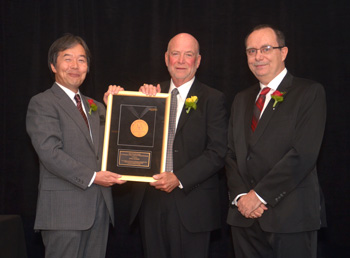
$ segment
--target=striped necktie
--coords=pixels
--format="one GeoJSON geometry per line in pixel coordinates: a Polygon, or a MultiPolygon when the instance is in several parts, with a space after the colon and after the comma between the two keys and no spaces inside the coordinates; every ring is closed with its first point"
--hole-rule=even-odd
{"type": "Polygon", "coordinates": [[[259,121],[261,112],[264,106],[266,95],[270,90],[270,88],[268,87],[264,87],[266,88],[263,88],[257,100],[256,100],[253,112],[253,116],[251,126],[252,132],[254,132],[256,128],[259,121]]]}
{"type": "Polygon", "coordinates": [[[79,94],[76,94],[74,98],[77,104],[77,107],[81,114],[89,130],[89,125],[88,120],[82,107],[81,99],[79,94]]]}

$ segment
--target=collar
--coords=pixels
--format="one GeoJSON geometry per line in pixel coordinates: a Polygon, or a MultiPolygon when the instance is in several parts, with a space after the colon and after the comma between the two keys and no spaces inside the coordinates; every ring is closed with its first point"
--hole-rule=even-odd
{"type": "Polygon", "coordinates": [[[76,94],[79,94],[82,99],[82,96],[79,90],[78,91],[77,93],[74,92],[60,84],[56,82],[55,82],[69,97],[75,104],[76,102],[74,98],[76,94]]]}
{"type": "Polygon", "coordinates": [[[268,85],[262,85],[264,84],[260,83],[260,88],[263,89],[264,87],[268,87],[275,91],[275,89],[276,91],[281,82],[284,78],[287,73],[287,69],[285,68],[280,72],[281,73],[277,75],[268,85]]]}
{"type": "MultiPolygon", "coordinates": [[[[194,76],[191,80],[183,84],[178,87],[177,88],[179,92],[181,99],[185,100],[192,85],[195,79],[195,77],[194,76]]],[[[170,83],[169,93],[176,87],[173,82],[172,79],[170,83]]]]}

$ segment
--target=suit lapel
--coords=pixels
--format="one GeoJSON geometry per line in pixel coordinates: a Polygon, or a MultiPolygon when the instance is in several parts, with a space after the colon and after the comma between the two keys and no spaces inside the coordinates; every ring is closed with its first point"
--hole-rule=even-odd
{"type": "MultiPolygon", "coordinates": [[[[82,116],[77,108],[74,104],[73,102],[63,90],[56,84],[55,83],[52,87],[53,92],[59,99],[58,103],[67,114],[69,116],[70,116],[75,123],[80,129],[82,133],[88,140],[92,148],[94,149],[94,146],[91,139],[90,133],[82,116]]],[[[86,109],[86,105],[85,102],[87,101],[83,101],[86,109]]]]}
{"type": "MultiPolygon", "coordinates": [[[[194,112],[194,110],[192,110],[188,113],[186,113],[186,111],[185,107],[183,107],[177,126],[175,136],[176,137],[177,132],[179,132],[186,122],[191,116],[194,112]]],[[[192,85],[186,98],[189,96],[196,96],[198,97],[198,101],[201,101],[201,97],[202,91],[198,81],[195,79],[192,85]]],[[[161,84],[161,87],[165,89],[163,91],[168,93],[169,91],[170,85],[170,81],[168,81],[166,82],[161,84]]]]}
{"type": "Polygon", "coordinates": [[[97,111],[92,111],[90,116],[89,112],[88,114],[90,107],[87,100],[88,99],[86,96],[82,96],[83,101],[85,109],[87,112],[87,116],[89,121],[91,133],[93,141],[93,145],[95,150],[96,155],[98,153],[99,135],[99,129],[100,123],[99,112],[97,111]]]}
{"type": "MultiPolygon", "coordinates": [[[[262,135],[274,114],[275,110],[279,107],[277,106],[283,104],[279,102],[275,108],[273,108],[274,101],[275,100],[271,99],[268,104],[261,117],[255,131],[252,135],[251,142],[252,145],[254,145],[262,135]]],[[[286,93],[284,96],[285,98],[288,93],[288,88],[291,87],[292,80],[293,76],[289,73],[287,73],[285,77],[280,84],[277,89],[282,92],[285,91],[286,93]]]]}
{"type": "MultiPolygon", "coordinates": [[[[186,122],[192,115],[195,111],[191,109],[189,113],[186,113],[186,110],[184,106],[181,113],[181,114],[179,118],[178,124],[177,126],[176,133],[180,131],[186,122]]],[[[201,99],[201,88],[198,81],[197,82],[196,78],[191,87],[186,98],[190,96],[197,96],[199,102],[201,99]]]]}

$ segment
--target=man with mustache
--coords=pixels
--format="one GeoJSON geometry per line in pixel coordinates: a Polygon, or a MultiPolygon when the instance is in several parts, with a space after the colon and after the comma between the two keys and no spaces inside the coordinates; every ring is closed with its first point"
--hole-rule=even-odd
{"type": "Polygon", "coordinates": [[[237,258],[247,257],[276,258],[315,258],[317,247],[317,233],[324,210],[321,204],[316,164],[323,136],[326,117],[326,102],[324,89],[320,84],[313,81],[295,77],[286,70],[284,63],[288,52],[282,32],[268,25],[259,25],[246,38],[246,50],[248,66],[257,79],[259,83],[237,94],[232,105],[228,136],[229,148],[226,160],[226,169],[230,198],[230,206],[227,221],[231,226],[235,253],[237,258]]]}

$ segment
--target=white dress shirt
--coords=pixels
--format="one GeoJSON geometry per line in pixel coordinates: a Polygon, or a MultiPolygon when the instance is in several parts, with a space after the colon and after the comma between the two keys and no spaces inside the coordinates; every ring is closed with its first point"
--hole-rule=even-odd
{"type": "Polygon", "coordinates": [[[270,91],[266,94],[266,96],[263,108],[260,114],[260,118],[261,117],[270,100],[271,100],[271,94],[273,94],[277,89],[281,82],[284,78],[287,73],[287,69],[285,67],[284,70],[274,78],[268,85],[264,85],[261,83],[260,82],[260,87],[261,89],[259,93],[256,98],[257,99],[260,94],[261,90],[266,87],[270,87],[270,91]]]}
{"type": "MultiPolygon", "coordinates": [[[[185,104],[186,98],[193,83],[195,79],[195,77],[194,76],[191,80],[182,85],[181,85],[178,87],[175,86],[172,80],[171,80],[170,84],[169,93],[170,95],[172,91],[174,88],[177,88],[179,92],[179,93],[177,96],[177,111],[176,116],[175,133],[176,131],[176,130],[180,116],[182,112],[182,110],[185,104]]],[[[182,189],[183,189],[183,187],[180,181],[179,182],[179,188],[182,189]]]]}
{"type": "MultiPolygon", "coordinates": [[[[191,80],[182,85],[178,87],[177,88],[179,92],[179,93],[177,96],[177,107],[176,122],[176,126],[175,130],[176,132],[177,125],[183,108],[189,91],[195,79],[195,77],[194,76],[191,80]]],[[[169,90],[169,94],[171,93],[174,88],[176,88],[176,87],[171,79],[171,81],[169,90]]]]}

